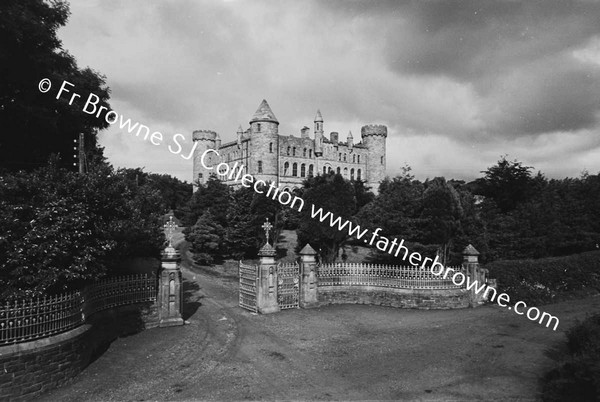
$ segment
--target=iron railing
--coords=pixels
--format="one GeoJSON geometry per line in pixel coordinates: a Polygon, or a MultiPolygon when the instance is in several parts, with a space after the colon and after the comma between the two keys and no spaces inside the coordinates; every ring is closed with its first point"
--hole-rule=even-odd
{"type": "MultiPolygon", "coordinates": [[[[319,286],[370,286],[385,287],[405,289],[457,289],[465,286],[458,286],[453,283],[450,275],[445,279],[441,276],[437,276],[433,274],[428,270],[415,266],[394,266],[374,264],[352,263],[335,263],[331,264],[323,264],[318,266],[317,273],[319,286]]],[[[452,267],[457,272],[463,272],[462,267],[452,267]]]]}
{"type": "Polygon", "coordinates": [[[0,302],[0,346],[26,342],[47,337],[68,331],[85,323],[86,319],[95,313],[110,308],[143,302],[156,302],[157,286],[155,276],[139,275],[132,275],[118,278],[110,278],[88,286],[82,292],[78,291],[67,294],[34,299],[0,302]]]}

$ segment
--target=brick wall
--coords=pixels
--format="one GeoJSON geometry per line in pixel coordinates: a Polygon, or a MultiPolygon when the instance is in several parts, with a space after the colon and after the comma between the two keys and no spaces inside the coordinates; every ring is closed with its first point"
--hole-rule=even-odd
{"type": "Polygon", "coordinates": [[[158,314],[156,305],[150,302],[107,310],[93,315],[89,323],[67,332],[35,341],[0,347],[0,401],[29,400],[48,390],[58,387],[68,382],[77,375],[103,350],[105,345],[120,336],[138,332],[146,328],[156,327],[158,323],[158,314]]]}
{"type": "Polygon", "coordinates": [[[429,309],[438,309],[465,308],[469,306],[469,292],[464,289],[446,290],[412,289],[401,289],[385,288],[369,286],[318,286],[318,300],[321,305],[336,304],[364,304],[406,308],[429,309]]]}

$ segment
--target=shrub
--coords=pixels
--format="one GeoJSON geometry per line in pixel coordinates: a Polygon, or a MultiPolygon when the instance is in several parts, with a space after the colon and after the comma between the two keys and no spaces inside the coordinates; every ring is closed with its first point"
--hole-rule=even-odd
{"type": "Polygon", "coordinates": [[[593,251],[564,257],[553,257],[534,260],[506,260],[496,261],[486,265],[485,268],[489,269],[489,277],[497,279],[500,291],[511,295],[512,300],[522,300],[530,304],[539,304],[555,302],[566,296],[581,292],[600,291],[600,251],[593,251]]]}
{"type": "Polygon", "coordinates": [[[558,366],[546,374],[542,380],[543,385],[542,396],[543,401],[595,401],[600,400],[600,314],[596,314],[567,331],[567,340],[569,352],[558,366]]]}

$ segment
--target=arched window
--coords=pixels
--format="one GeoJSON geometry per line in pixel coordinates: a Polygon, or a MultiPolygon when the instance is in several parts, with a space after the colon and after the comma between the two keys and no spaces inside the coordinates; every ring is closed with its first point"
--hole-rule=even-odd
{"type": "Polygon", "coordinates": [[[360,163],[360,155],[357,155],[357,163],[360,163]]]}
{"type": "Polygon", "coordinates": [[[348,161],[347,160],[347,155],[345,152],[343,156],[344,162],[348,161]]]}
{"type": "Polygon", "coordinates": [[[307,155],[307,150],[305,147],[303,150],[303,157],[306,157],[307,155]]]}
{"type": "Polygon", "coordinates": [[[383,163],[384,165],[384,156],[381,156],[380,160],[382,165],[383,163]]]}
{"type": "Polygon", "coordinates": [[[292,168],[292,176],[297,176],[298,174],[297,163],[293,163],[292,168]]]}
{"type": "Polygon", "coordinates": [[[353,163],[356,163],[356,154],[354,154],[353,157],[353,163]]]}
{"type": "Polygon", "coordinates": [[[263,165],[262,161],[258,161],[258,173],[263,173],[263,165]]]}
{"type": "Polygon", "coordinates": [[[357,172],[357,180],[361,180],[361,169],[358,169],[357,172]]]}
{"type": "Polygon", "coordinates": [[[305,177],[306,175],[306,166],[303,162],[303,164],[301,164],[301,177],[305,177]]]}
{"type": "Polygon", "coordinates": [[[257,123],[257,131],[260,132],[261,130],[261,124],[259,123],[257,123]]]}
{"type": "Polygon", "coordinates": [[[297,155],[296,154],[296,147],[293,147],[293,156],[297,155]]]}
{"type": "Polygon", "coordinates": [[[331,168],[333,167],[329,167],[328,170],[329,173],[331,173],[333,169],[331,168]]]}
{"type": "Polygon", "coordinates": [[[343,173],[344,171],[343,175],[345,179],[346,178],[347,180],[348,176],[348,168],[344,168],[343,173]]]}
{"type": "Polygon", "coordinates": [[[327,168],[325,165],[323,168],[323,174],[325,175],[327,172],[327,168]]]}
{"type": "Polygon", "coordinates": [[[308,176],[311,177],[313,176],[313,166],[311,163],[309,166],[308,172],[308,176]]]}
{"type": "Polygon", "coordinates": [[[341,168],[339,167],[337,167],[337,174],[340,174],[341,172],[341,168]]]}
{"type": "Polygon", "coordinates": [[[272,153],[273,153],[273,143],[270,143],[269,146],[269,152],[272,153]]]}
{"type": "Polygon", "coordinates": [[[309,158],[312,158],[312,149],[309,149],[309,158]]]}
{"type": "Polygon", "coordinates": [[[285,162],[284,165],[284,171],[283,175],[285,176],[289,175],[289,162],[285,162]]]}
{"type": "Polygon", "coordinates": [[[342,159],[342,155],[340,152],[339,155],[338,160],[341,161],[342,159]]]}
{"type": "Polygon", "coordinates": [[[350,179],[353,180],[354,180],[354,174],[355,172],[353,167],[350,171],[350,179]]]}
{"type": "Polygon", "coordinates": [[[288,146],[287,149],[287,155],[290,155],[290,148],[292,147],[288,146]]]}

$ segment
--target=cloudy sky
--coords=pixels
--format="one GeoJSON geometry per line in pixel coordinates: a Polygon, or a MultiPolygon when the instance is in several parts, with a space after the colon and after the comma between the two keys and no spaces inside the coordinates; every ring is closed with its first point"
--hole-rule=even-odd
{"type": "MultiPolygon", "coordinates": [[[[343,140],[350,129],[358,139],[361,125],[374,123],[388,125],[387,175],[396,175],[404,164],[410,165],[418,179],[438,176],[471,180],[506,154],[553,177],[577,176],[586,168],[591,174],[600,172],[600,1],[405,1],[214,1],[82,0],[71,3],[71,20],[58,32],[66,49],[76,57],[81,67],[89,66],[105,75],[111,91],[111,105],[116,112],[170,138],[177,133],[185,134],[190,150],[192,130],[213,129],[226,141],[234,140],[238,124],[245,128],[263,98],[267,99],[280,123],[280,134],[298,136],[301,126],[312,124],[317,108],[322,111],[326,133],[337,130],[343,140]]],[[[99,136],[109,159],[115,166],[138,167],[191,181],[191,162],[169,152],[166,145],[156,146],[114,126],[99,136]]]]}

